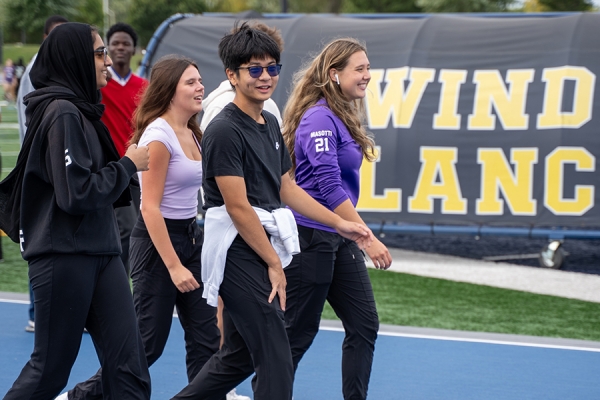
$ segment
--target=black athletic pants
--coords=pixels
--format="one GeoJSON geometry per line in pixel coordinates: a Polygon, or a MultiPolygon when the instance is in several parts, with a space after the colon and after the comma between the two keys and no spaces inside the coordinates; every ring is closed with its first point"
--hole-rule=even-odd
{"type": "Polygon", "coordinates": [[[130,206],[119,207],[114,210],[116,217],[119,230],[122,250],[121,257],[124,266],[128,277],[130,276],[129,250],[130,248],[130,236],[140,214],[140,190],[137,175],[134,175],[131,180],[132,182],[129,187],[132,199],[130,206]]]}
{"type": "Polygon", "coordinates": [[[301,359],[312,343],[317,333],[324,304],[326,298],[344,325],[345,335],[343,346],[342,365],[343,395],[345,400],[366,399],[379,322],[372,288],[366,267],[363,254],[354,242],[343,238],[337,234],[316,229],[298,226],[301,251],[285,269],[287,284],[287,302],[285,315],[286,325],[295,371],[301,359]]]}
{"type": "Polygon", "coordinates": [[[4,399],[9,400],[46,400],[55,398],[67,384],[70,372],[79,350],[84,327],[88,329],[97,351],[100,362],[104,370],[101,383],[104,388],[104,400],[150,399],[150,377],[142,343],[137,326],[129,283],[119,256],[62,255],[56,254],[37,258],[29,262],[29,276],[35,296],[35,340],[34,349],[30,359],[4,399]]]}
{"type": "MultiPolygon", "coordinates": [[[[175,306],[183,329],[186,348],[186,361],[188,380],[192,380],[206,362],[219,349],[220,335],[216,322],[216,308],[208,305],[202,297],[202,287],[186,294],[179,292],[173,283],[167,269],[151,241],[141,215],[131,235],[130,258],[132,268],[133,296],[140,331],[146,354],[148,365],[152,365],[163,353],[170,331],[175,306]]],[[[171,242],[183,265],[192,272],[197,281],[201,284],[201,261],[202,231],[197,225],[195,219],[183,220],[175,220],[165,219],[171,242]]],[[[101,370],[91,378],[75,386],[69,393],[69,399],[102,399],[101,370]]]]}
{"type": "Polygon", "coordinates": [[[190,384],[172,399],[192,399],[213,400],[220,399],[255,371],[256,377],[253,381],[254,400],[291,400],[293,380],[293,369],[291,355],[284,324],[284,317],[277,297],[269,304],[268,299],[272,288],[268,276],[266,263],[238,236],[228,251],[224,277],[219,293],[225,305],[224,316],[224,345],[206,364],[190,384]]]}

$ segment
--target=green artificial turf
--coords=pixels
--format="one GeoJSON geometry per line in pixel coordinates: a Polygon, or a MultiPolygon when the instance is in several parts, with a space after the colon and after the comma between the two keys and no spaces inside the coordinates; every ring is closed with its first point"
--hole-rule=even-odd
{"type": "MultiPolygon", "coordinates": [[[[446,329],[582,339],[593,340],[600,340],[600,304],[576,300],[445,280],[384,271],[369,270],[371,277],[381,323],[397,325],[446,329]]],[[[324,319],[335,319],[335,314],[328,304],[323,313],[324,319]]]]}

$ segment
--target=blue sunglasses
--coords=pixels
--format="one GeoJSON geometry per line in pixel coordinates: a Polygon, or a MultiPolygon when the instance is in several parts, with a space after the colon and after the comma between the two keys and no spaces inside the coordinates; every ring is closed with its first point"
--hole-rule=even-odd
{"type": "Polygon", "coordinates": [[[264,69],[266,69],[268,74],[273,77],[279,75],[281,70],[282,64],[274,64],[264,67],[260,66],[240,67],[236,68],[236,70],[244,69],[248,70],[249,74],[252,78],[259,78],[262,74],[264,69]]]}

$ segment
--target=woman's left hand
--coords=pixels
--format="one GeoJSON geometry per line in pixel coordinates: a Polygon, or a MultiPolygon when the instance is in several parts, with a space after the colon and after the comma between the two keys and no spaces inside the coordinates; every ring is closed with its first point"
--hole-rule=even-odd
{"type": "Polygon", "coordinates": [[[391,266],[392,258],[388,250],[384,244],[380,242],[376,237],[370,247],[365,248],[365,251],[377,269],[387,269],[391,266]]]}
{"type": "Polygon", "coordinates": [[[357,243],[360,249],[364,249],[370,246],[375,238],[370,229],[364,225],[354,222],[349,221],[342,219],[340,223],[335,228],[338,233],[345,238],[352,240],[357,243]]]}

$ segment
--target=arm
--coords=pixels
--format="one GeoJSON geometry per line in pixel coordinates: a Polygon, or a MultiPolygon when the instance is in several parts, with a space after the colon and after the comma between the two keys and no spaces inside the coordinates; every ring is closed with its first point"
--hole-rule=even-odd
{"type": "Polygon", "coordinates": [[[280,192],[281,198],[286,204],[299,213],[311,219],[335,229],[342,236],[356,242],[362,248],[370,246],[374,238],[372,233],[362,221],[351,222],[332,212],[320,204],[309,195],[292,180],[287,173],[282,176],[282,180],[280,192]]]}
{"type": "MultiPolygon", "coordinates": [[[[391,256],[386,246],[374,237],[373,243],[364,249],[376,268],[381,269],[387,269],[391,266],[392,260],[391,256]]],[[[366,225],[354,207],[349,199],[348,199],[334,209],[334,212],[345,220],[357,222],[366,226],[366,225]]]]}
{"type": "Polygon", "coordinates": [[[274,298],[278,294],[282,310],[285,310],[286,298],[286,280],[280,260],[269,240],[261,223],[256,213],[248,201],[247,196],[244,178],[236,176],[217,176],[215,179],[224,201],[226,209],[240,235],[247,244],[264,260],[268,267],[268,273],[272,286],[272,290],[269,299],[270,303],[274,298]]]}
{"type": "Polygon", "coordinates": [[[179,291],[185,293],[199,288],[200,286],[190,271],[183,266],[172,245],[163,216],[160,210],[160,205],[162,201],[168,166],[170,159],[170,154],[164,144],[154,140],[148,146],[151,158],[150,170],[142,172],[142,185],[143,197],[141,211],[143,217],[151,239],[170,275],[173,282],[179,291]]]}
{"type": "MultiPolygon", "coordinates": [[[[128,186],[130,178],[138,169],[134,161],[127,156],[116,162],[110,162],[104,167],[94,170],[100,150],[88,142],[87,138],[91,133],[83,131],[83,124],[81,115],[67,110],[61,110],[61,106],[55,111],[59,114],[48,129],[48,148],[45,161],[49,180],[54,187],[57,205],[66,212],[73,215],[80,215],[111,206],[128,186]]],[[[147,151],[140,147],[135,153],[147,151]]]]}

